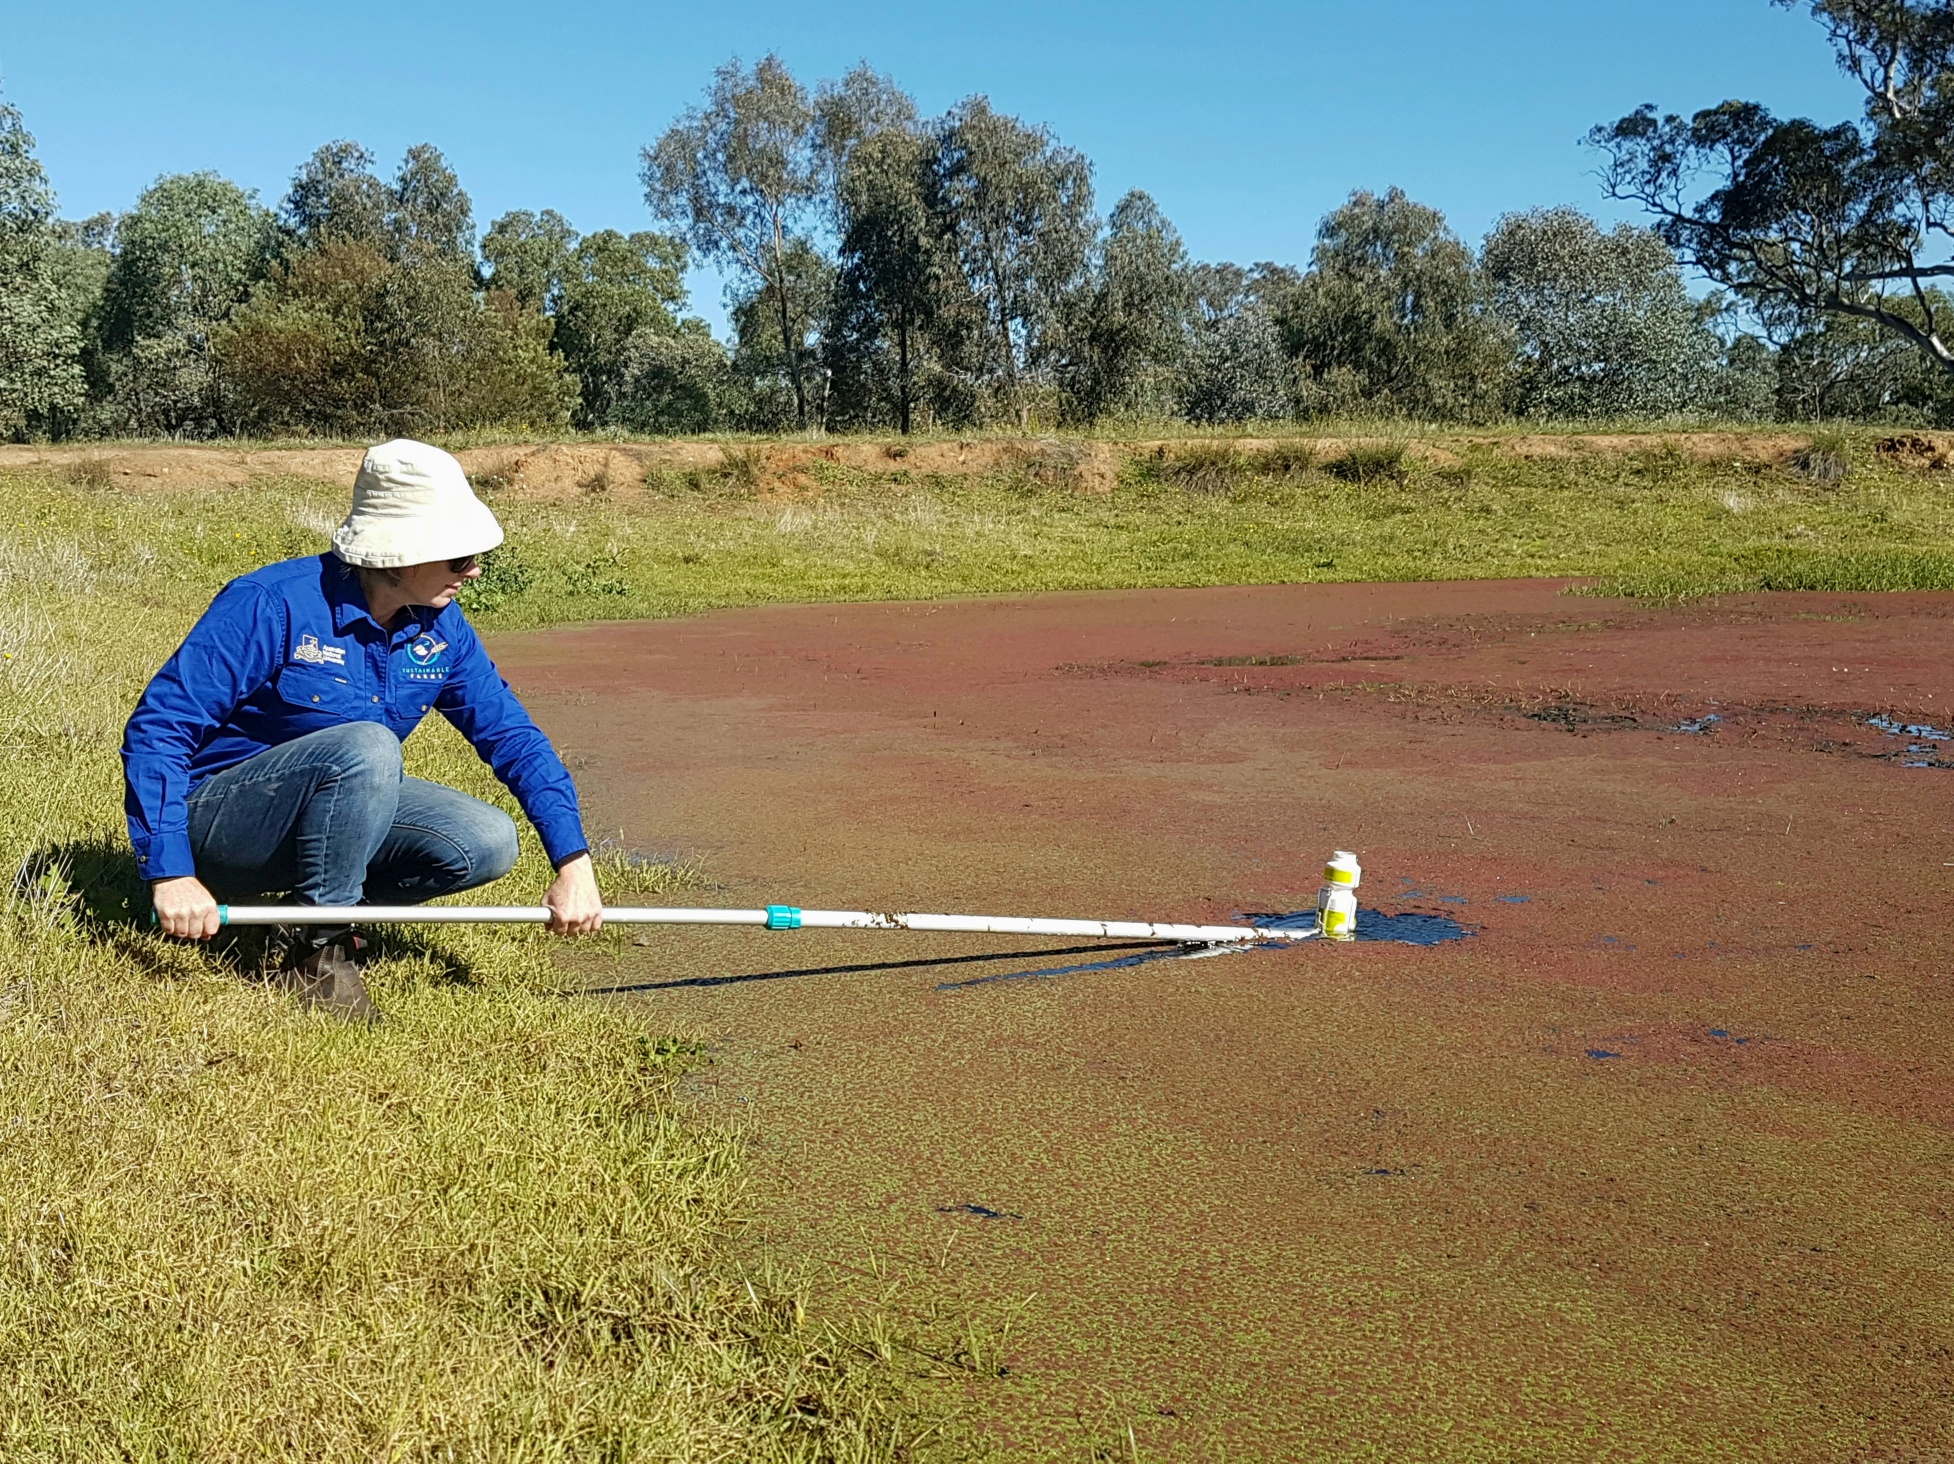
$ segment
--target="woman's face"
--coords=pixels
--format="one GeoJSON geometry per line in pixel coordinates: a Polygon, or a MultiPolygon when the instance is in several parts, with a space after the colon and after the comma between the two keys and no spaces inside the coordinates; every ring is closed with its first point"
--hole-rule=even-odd
{"type": "Polygon", "coordinates": [[[467,582],[479,578],[482,572],[475,555],[462,559],[447,561],[435,561],[404,567],[396,571],[399,577],[399,591],[407,604],[443,610],[449,605],[467,582]]]}

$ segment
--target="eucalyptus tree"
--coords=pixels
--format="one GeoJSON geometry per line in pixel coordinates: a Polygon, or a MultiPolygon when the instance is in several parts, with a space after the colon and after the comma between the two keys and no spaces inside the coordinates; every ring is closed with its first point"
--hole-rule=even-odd
{"type": "Polygon", "coordinates": [[[960,103],[942,123],[939,165],[944,209],[951,225],[962,271],[984,315],[984,372],[1000,405],[1024,424],[1031,410],[1025,386],[1053,363],[1060,347],[1063,305],[1082,280],[1096,229],[1090,164],[1081,152],[1057,145],[1048,131],[996,112],[981,95],[960,103]]]}
{"type": "Polygon", "coordinates": [[[398,256],[430,258],[473,271],[475,259],[475,233],[471,201],[440,151],[429,143],[409,147],[387,192],[389,207],[386,220],[398,256]]]}
{"type": "Polygon", "coordinates": [[[373,171],[374,157],[365,147],[351,141],[341,140],[320,146],[298,170],[279,210],[287,231],[300,247],[319,247],[330,237],[380,247],[391,235],[389,220],[397,203],[390,190],[373,171]]]}
{"type": "Polygon", "coordinates": [[[1111,211],[1103,240],[1096,246],[1087,284],[1075,294],[1068,315],[1063,375],[1069,414],[1088,422],[1119,411],[1158,417],[1169,412],[1174,394],[1169,380],[1181,366],[1195,294],[1185,247],[1177,230],[1147,193],[1135,190],[1124,196],[1111,211]]]}
{"type": "Polygon", "coordinates": [[[114,260],[115,214],[102,212],[82,220],[56,220],[52,227],[54,245],[51,265],[60,304],[56,314],[62,324],[77,331],[82,341],[81,361],[91,396],[96,392],[100,361],[99,334],[104,289],[114,260]]]}
{"type": "Polygon", "coordinates": [[[921,128],[915,101],[892,80],[863,63],[836,81],[819,84],[814,99],[818,161],[825,175],[822,185],[827,202],[833,211],[832,225],[837,236],[846,232],[845,181],[859,147],[883,136],[915,136],[921,128]]]}
{"type": "Polygon", "coordinates": [[[644,196],[654,215],[672,223],[701,256],[746,277],[748,299],[765,299],[773,309],[798,427],[808,426],[807,330],[819,307],[800,293],[821,283],[799,260],[812,246],[825,179],[830,176],[821,147],[820,121],[813,100],[777,55],[768,54],[749,71],[733,60],[718,69],[704,106],[690,109],[641,155],[644,196]]]}
{"type": "MultiPolygon", "coordinates": [[[[1808,6],[1831,42],[1839,68],[1865,93],[1862,119],[1827,125],[1806,119],[1779,119],[1759,103],[1730,100],[1692,115],[1659,115],[1652,104],[1591,132],[1588,139],[1607,156],[1602,179],[1608,196],[1640,203],[1684,261],[1742,297],[1779,334],[1798,331],[1817,316],[1852,316],[1911,344],[1939,371],[1954,374],[1954,336],[1949,336],[1949,300],[1930,291],[1934,282],[1954,278],[1954,7],[1945,0],[1818,0],[1808,6]]],[[[1774,0],[1790,9],[1801,0],[1774,0]]]]}
{"type": "MultiPolygon", "coordinates": [[[[1740,329],[1721,336],[1724,342],[1708,408],[1713,414],[1723,419],[1741,421],[1768,421],[1777,416],[1780,375],[1779,350],[1753,331],[1740,329]]],[[[1926,363],[1916,361],[1924,372],[1926,363]]],[[[1904,344],[1888,341],[1905,350],[1904,344]]]]}
{"type": "Polygon", "coordinates": [[[546,208],[538,213],[518,209],[494,219],[483,238],[481,247],[489,287],[507,292],[521,305],[540,314],[553,314],[558,306],[563,285],[570,275],[579,234],[560,213],[546,208]]]}
{"type": "Polygon", "coordinates": [[[211,172],[161,177],[116,224],[113,259],[103,289],[97,336],[106,397],[105,420],[117,431],[163,435],[204,435],[225,429],[228,419],[212,355],[212,335],[246,299],[253,284],[266,273],[274,246],[274,218],[247,191],[211,172]]]}
{"type": "Polygon", "coordinates": [[[1656,233],[1623,223],[1605,234],[1587,214],[1565,207],[1509,214],[1498,220],[1482,249],[1481,264],[1490,286],[1492,312],[1515,332],[1518,347],[1513,404],[1523,414],[1560,418],[1661,417],[1712,405],[1723,343],[1704,321],[1702,307],[1689,296],[1676,255],[1656,233]]]}
{"type": "Polygon", "coordinates": [[[626,387],[633,342],[642,336],[673,336],[679,329],[678,313],[688,300],[683,281],[687,250],[681,239],[645,230],[626,235],[615,230],[604,230],[581,238],[571,253],[569,271],[562,284],[553,318],[552,344],[578,378],[581,398],[578,419],[586,427],[611,423],[626,387]]]}
{"type": "Polygon", "coordinates": [[[729,315],[733,333],[732,368],[745,386],[736,424],[757,431],[781,431],[790,426],[827,428],[832,382],[819,354],[805,350],[808,337],[824,330],[833,298],[837,272],[832,260],[807,239],[793,240],[779,266],[785,288],[764,281],[732,297],[729,315]],[[799,350],[802,372],[797,380],[789,366],[799,350]]]}
{"type": "MultiPolygon", "coordinates": [[[[1949,394],[1947,378],[1912,343],[1864,318],[1840,314],[1811,321],[1788,335],[1776,353],[1775,389],[1777,416],[1790,421],[1891,418],[1918,415],[1944,417],[1949,394]]],[[[1948,302],[1935,299],[1934,305],[1944,312],[1948,302]]]]}
{"type": "Polygon", "coordinates": [[[900,432],[912,431],[919,373],[942,359],[941,346],[967,300],[940,185],[936,138],[913,124],[882,126],[850,147],[836,181],[841,231],[832,338],[828,344],[844,420],[872,421],[880,401],[887,397],[900,432]]]}
{"type": "Polygon", "coordinates": [[[1278,314],[1289,346],[1304,372],[1308,404],[1317,411],[1379,412],[1441,420],[1482,418],[1498,412],[1512,353],[1511,333],[1489,312],[1486,284],[1470,250],[1451,233],[1442,215],[1393,188],[1381,196],[1360,190],[1322,222],[1309,271],[1284,302],[1278,314]]]}
{"type": "Polygon", "coordinates": [[[1208,425],[1277,419],[1293,415],[1296,406],[1294,371],[1272,304],[1295,290],[1300,277],[1289,268],[1263,263],[1250,269],[1226,263],[1194,265],[1188,273],[1194,308],[1179,373],[1179,410],[1191,421],[1208,425]]]}
{"type": "Polygon", "coordinates": [[[637,331],[626,341],[620,385],[606,425],[652,434],[700,433],[748,420],[746,395],[725,350],[699,318],[688,317],[671,334],[637,331]]]}
{"type": "Polygon", "coordinates": [[[296,173],[279,211],[290,241],[298,248],[315,248],[333,240],[361,244],[398,261],[439,261],[473,270],[475,243],[472,203],[440,150],[428,144],[416,144],[406,151],[390,184],[374,173],[374,155],[360,144],[341,139],[318,148],[296,173]]]}
{"type": "Polygon", "coordinates": [[[65,431],[85,401],[85,381],[80,363],[81,335],[70,315],[58,263],[54,197],[18,110],[0,101],[0,435],[13,439],[65,431]]]}
{"type": "Polygon", "coordinates": [[[342,141],[320,149],[301,167],[282,206],[286,240],[267,276],[213,338],[214,354],[239,422],[252,428],[361,435],[450,429],[496,422],[551,426],[567,421],[577,398],[576,384],[549,350],[550,323],[501,291],[484,296],[476,277],[472,205],[439,151],[426,144],[409,149],[390,184],[373,174],[371,153],[342,141]]]}
{"type": "Polygon", "coordinates": [[[642,334],[667,337],[676,333],[687,296],[683,280],[688,252],[682,239],[645,230],[627,235],[613,229],[582,236],[556,211],[514,211],[493,221],[482,242],[488,286],[549,323],[551,347],[578,378],[580,399],[575,421],[588,428],[614,424],[636,361],[645,355],[632,344],[642,334]]]}

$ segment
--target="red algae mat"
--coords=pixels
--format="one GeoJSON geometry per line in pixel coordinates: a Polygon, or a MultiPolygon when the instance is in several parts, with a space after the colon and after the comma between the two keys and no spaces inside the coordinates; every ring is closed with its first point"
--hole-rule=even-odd
{"type": "Polygon", "coordinates": [[[1481,583],[1216,589],[764,609],[501,638],[500,663],[577,769],[591,827],[645,851],[697,854],[719,886],[696,901],[1215,921],[1306,908],[1333,848],[1361,854],[1366,911],[1450,916],[1473,933],[1435,946],[1366,943],[1117,964],[1140,952],[987,937],[663,929],[570,960],[582,980],[709,1044],[695,1105],[751,1137],[758,1243],[815,1272],[824,1305],[881,1304],[899,1317],[897,1355],[1000,1457],[1940,1460],[1954,1455],[1954,1023],[1946,932],[1954,826],[1954,595],[1769,595],[1671,609],[1566,593],[1558,583],[1481,583]]]}

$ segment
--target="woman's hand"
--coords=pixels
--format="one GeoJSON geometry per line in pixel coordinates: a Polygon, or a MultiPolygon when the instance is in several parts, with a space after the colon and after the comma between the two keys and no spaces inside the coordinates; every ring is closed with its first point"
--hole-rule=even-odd
{"type": "Polygon", "coordinates": [[[209,940],[220,930],[218,904],[203,884],[194,875],[156,880],[151,885],[153,905],[160,929],[167,935],[180,939],[209,940]]]}
{"type": "Polygon", "coordinates": [[[558,868],[557,875],[543,899],[550,914],[548,929],[559,936],[595,933],[603,924],[603,901],[595,879],[593,861],[585,852],[573,857],[558,868]]]}

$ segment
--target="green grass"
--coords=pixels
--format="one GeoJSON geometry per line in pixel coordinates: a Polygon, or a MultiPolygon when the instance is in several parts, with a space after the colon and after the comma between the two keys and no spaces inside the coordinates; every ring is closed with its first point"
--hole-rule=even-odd
{"type": "Polygon", "coordinates": [[[1946,475],[1909,473],[1856,450],[1853,470],[1838,482],[1815,481],[1794,467],[1741,461],[1697,463],[1658,445],[1640,453],[1523,461],[1487,445],[1467,445],[1443,465],[1386,451],[1349,453],[1314,467],[1306,453],[1261,454],[1200,445],[1138,458],[1111,494],[1072,494],[1022,477],[975,482],[827,469],[819,496],[784,501],[753,496],[728,473],[657,477],[649,492],[628,484],[571,505],[500,505],[511,535],[474,599],[486,623],[529,628],[571,619],[639,618],[744,604],[1152,586],[1544,576],[1586,577],[1609,592],[1675,598],[1767,588],[1875,590],[1954,587],[1954,495],[1946,475]]]}
{"type": "MultiPolygon", "coordinates": [[[[0,772],[0,1327],[0,1457],[230,1460],[271,1456],[574,1459],[895,1458],[915,1435],[884,1338],[837,1331],[801,1312],[794,1277],[744,1275],[733,1258],[741,1205],[735,1140],[683,1120],[673,1085],[697,1047],[627,1008],[558,998],[551,946],[541,935],[452,931],[409,944],[374,973],[391,1025],[369,1034],[303,1015],[240,976],[237,960],[149,935],[121,837],[117,739],[139,688],[226,578],[319,547],[343,509],[345,486],[279,477],[238,489],[119,495],[91,475],[0,471],[0,772]]],[[[1679,596],[1765,588],[1954,588],[1954,495],[1943,476],[1888,466],[1859,438],[1825,442],[1848,470],[1692,462],[1673,449],[1536,461],[1448,439],[1446,462],[1411,453],[1323,461],[1307,446],[1252,449],[1203,440],[1135,459],[1111,494],[1077,494],[1025,472],[983,482],[830,472],[816,496],[767,501],[740,470],[609,484],[569,505],[499,504],[510,538],[472,598],[489,628],[678,614],[738,604],[1252,582],[1570,575],[1633,594],[1679,596]]],[[[433,723],[408,744],[411,770],[505,802],[469,750],[433,723]]],[[[605,877],[638,893],[683,885],[690,872],[614,862],[605,877]]],[[[506,886],[478,898],[533,900],[546,872],[532,840],[506,886]]]]}
{"type": "MultiPolygon", "coordinates": [[[[56,482],[6,477],[7,502],[35,506],[0,525],[0,1459],[880,1459],[904,1456],[913,1427],[892,1409],[892,1378],[856,1337],[804,1316],[795,1278],[744,1273],[727,1243],[742,1218],[736,1140],[678,1117],[672,1087],[698,1048],[623,1006],[561,998],[546,936],[456,929],[406,946],[373,973],[390,1024],[373,1032],[306,1015],[241,976],[240,957],[174,945],[148,933],[119,824],[119,726],[141,685],[224,579],[261,559],[315,545],[323,489],[118,500],[56,482]]],[[[471,752],[443,727],[429,726],[409,746],[412,770],[505,802],[471,752]]],[[[602,875],[619,892],[667,891],[697,878],[687,870],[610,859],[602,875]]],[[[533,901],[547,874],[532,840],[497,898],[533,901]]]]}

